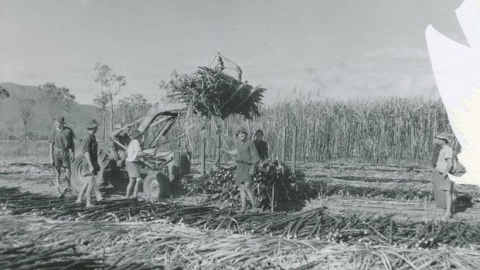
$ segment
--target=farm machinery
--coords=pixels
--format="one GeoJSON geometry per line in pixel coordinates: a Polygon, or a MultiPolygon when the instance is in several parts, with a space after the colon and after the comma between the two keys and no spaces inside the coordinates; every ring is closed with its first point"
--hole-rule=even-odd
{"type": "MultiPolygon", "coordinates": [[[[162,148],[161,138],[165,136],[177,119],[186,113],[187,107],[182,104],[175,103],[164,106],[157,104],[150,109],[145,116],[126,126],[114,130],[111,137],[111,141],[107,147],[101,147],[98,156],[98,162],[101,168],[96,178],[96,182],[100,188],[105,188],[110,184],[116,189],[121,190],[125,190],[128,183],[128,174],[125,168],[126,149],[129,141],[128,135],[133,129],[137,129],[145,138],[143,151],[149,155],[141,160],[142,167],[140,173],[143,180],[143,192],[151,199],[156,199],[169,196],[174,191],[173,189],[180,187],[181,178],[190,173],[190,163],[191,153],[171,150],[162,148]]],[[[83,184],[87,181],[82,172],[83,165],[86,161],[83,156],[75,161],[72,166],[72,175],[71,183],[74,191],[79,192],[83,184]]]]}
{"type": "MultiPolygon", "coordinates": [[[[128,183],[128,176],[124,168],[125,151],[129,140],[127,133],[135,128],[142,134],[147,135],[144,144],[143,151],[152,154],[142,160],[143,168],[140,172],[144,181],[143,186],[144,192],[151,198],[165,197],[171,192],[170,188],[180,186],[181,180],[184,176],[190,173],[190,153],[184,152],[176,152],[169,149],[163,149],[160,140],[167,133],[178,118],[190,112],[203,118],[205,123],[212,120],[217,123],[231,115],[240,115],[249,120],[260,116],[259,105],[266,89],[260,86],[253,86],[242,80],[242,71],[240,67],[220,54],[218,54],[216,67],[200,67],[192,74],[173,77],[166,86],[170,93],[170,98],[176,102],[166,106],[156,105],[143,117],[124,127],[114,130],[111,135],[112,141],[107,150],[99,153],[99,162],[101,169],[97,182],[102,188],[109,184],[120,189],[125,189],[128,183]],[[227,70],[234,71],[232,75],[227,74],[227,70]]],[[[82,158],[74,163],[72,169],[72,186],[77,193],[86,180],[82,175],[82,164],[86,161],[82,158]]]]}

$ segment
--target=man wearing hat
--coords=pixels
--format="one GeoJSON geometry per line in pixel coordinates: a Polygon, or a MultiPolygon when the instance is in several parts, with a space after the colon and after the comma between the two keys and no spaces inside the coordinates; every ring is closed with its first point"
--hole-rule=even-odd
{"type": "Polygon", "coordinates": [[[453,168],[453,152],[452,148],[448,145],[450,141],[450,136],[445,133],[440,133],[435,136],[434,140],[434,144],[437,146],[436,151],[434,151],[433,163],[434,167],[433,174],[433,180],[435,203],[437,208],[442,208],[446,209],[445,217],[448,218],[452,217],[452,202],[453,182],[449,178],[448,173],[452,172],[453,168]]]}
{"type": "Polygon", "coordinates": [[[61,197],[64,193],[71,190],[70,180],[71,176],[70,164],[74,161],[75,157],[75,149],[74,138],[75,136],[73,132],[70,128],[65,126],[65,121],[64,117],[58,117],[54,119],[55,124],[55,128],[49,140],[50,144],[50,150],[51,162],[54,167],[54,170],[56,182],[55,184],[58,192],[61,197]],[[60,186],[60,182],[61,168],[65,168],[65,179],[67,183],[67,187],[62,193],[60,186]]]}
{"type": "Polygon", "coordinates": [[[82,140],[83,147],[82,148],[82,152],[84,153],[85,159],[82,170],[82,174],[88,179],[84,184],[79,194],[76,202],[81,203],[84,195],[86,192],[86,207],[92,207],[93,205],[91,201],[92,192],[95,187],[96,198],[98,202],[103,199],[100,193],[99,188],[95,181],[95,177],[100,170],[100,166],[98,163],[98,146],[97,141],[95,135],[97,133],[99,125],[94,118],[86,124],[86,128],[88,132],[82,140]]]}
{"type": "Polygon", "coordinates": [[[139,170],[140,168],[140,161],[141,157],[148,155],[141,150],[140,140],[142,139],[142,134],[136,129],[134,129],[129,136],[131,140],[127,147],[127,157],[125,163],[126,167],[129,177],[129,183],[126,190],[126,198],[130,198],[130,194],[132,193],[132,187],[133,189],[133,198],[137,198],[139,186],[142,180],[139,170]]]}
{"type": "Polygon", "coordinates": [[[245,213],[247,205],[246,199],[247,194],[252,206],[251,212],[258,211],[256,204],[256,200],[251,187],[253,181],[253,177],[255,168],[260,160],[258,152],[255,144],[247,139],[248,135],[247,131],[244,129],[240,129],[236,134],[238,139],[240,143],[236,150],[230,151],[224,150],[222,149],[220,150],[231,155],[236,155],[236,166],[237,164],[235,182],[239,186],[242,205],[240,211],[245,213]]]}

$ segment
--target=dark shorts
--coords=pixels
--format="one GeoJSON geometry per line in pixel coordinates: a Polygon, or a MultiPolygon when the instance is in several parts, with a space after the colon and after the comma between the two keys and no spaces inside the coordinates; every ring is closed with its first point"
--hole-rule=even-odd
{"type": "Polygon", "coordinates": [[[69,152],[70,151],[57,148],[54,148],[53,153],[54,161],[54,165],[55,167],[59,167],[70,168],[70,157],[69,152]]]}
{"type": "Polygon", "coordinates": [[[87,161],[85,160],[84,160],[82,168],[82,175],[85,176],[96,176],[100,170],[100,166],[97,164],[93,164],[94,169],[93,172],[91,172],[87,161]]]}
{"type": "Polygon", "coordinates": [[[136,178],[140,177],[140,171],[139,173],[140,166],[141,165],[137,162],[126,161],[125,163],[126,167],[129,177],[130,178],[136,178]]]}

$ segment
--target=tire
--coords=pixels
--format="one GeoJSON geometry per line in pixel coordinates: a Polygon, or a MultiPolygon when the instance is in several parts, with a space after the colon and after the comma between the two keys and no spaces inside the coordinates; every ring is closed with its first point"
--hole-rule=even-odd
{"type": "MultiPolygon", "coordinates": [[[[88,181],[83,175],[83,166],[86,161],[84,157],[79,157],[81,158],[76,158],[74,162],[71,166],[71,185],[73,190],[77,193],[79,193],[84,184],[88,181]]],[[[108,185],[109,181],[109,175],[112,169],[110,162],[107,155],[104,152],[100,151],[98,159],[98,162],[100,166],[100,170],[97,175],[95,179],[100,188],[103,188],[108,185]]]]}
{"type": "Polygon", "coordinates": [[[86,178],[83,176],[82,172],[83,164],[85,161],[83,157],[75,159],[75,160],[71,167],[72,172],[71,173],[71,186],[74,191],[78,194],[82,188],[85,182],[86,183],[87,182],[86,178]]]}
{"type": "Polygon", "coordinates": [[[170,181],[167,176],[161,173],[154,173],[148,175],[143,181],[143,190],[145,194],[149,199],[154,200],[158,200],[162,198],[165,198],[170,195],[170,181]]]}

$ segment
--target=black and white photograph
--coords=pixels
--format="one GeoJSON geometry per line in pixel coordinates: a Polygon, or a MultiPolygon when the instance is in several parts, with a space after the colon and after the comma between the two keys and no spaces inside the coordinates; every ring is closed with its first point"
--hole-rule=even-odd
{"type": "Polygon", "coordinates": [[[480,29],[480,0],[469,0],[151,0],[0,0],[0,269],[183,270],[237,269],[314,270],[401,270],[480,269],[480,29]]]}

